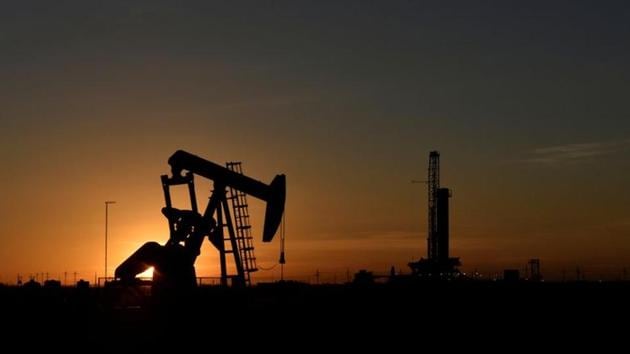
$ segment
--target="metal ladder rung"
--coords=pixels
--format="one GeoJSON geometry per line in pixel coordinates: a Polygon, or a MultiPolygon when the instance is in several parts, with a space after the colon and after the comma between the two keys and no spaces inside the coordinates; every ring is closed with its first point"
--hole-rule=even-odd
{"type": "MultiPolygon", "coordinates": [[[[245,278],[247,282],[252,281],[248,273],[258,271],[256,264],[256,258],[254,255],[254,249],[253,238],[251,234],[250,216],[248,211],[247,194],[233,188],[228,188],[229,194],[227,198],[231,201],[233,213],[233,225],[235,233],[235,240],[230,240],[229,236],[225,241],[236,241],[237,247],[235,250],[229,250],[233,253],[238,253],[241,257],[241,262],[246,273],[245,278]]],[[[226,163],[226,167],[231,171],[239,174],[243,171],[241,162],[230,161],[226,163]]]]}

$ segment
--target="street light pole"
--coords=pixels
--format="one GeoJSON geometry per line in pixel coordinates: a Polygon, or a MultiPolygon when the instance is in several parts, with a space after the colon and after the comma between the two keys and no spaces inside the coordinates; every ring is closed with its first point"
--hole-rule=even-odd
{"type": "Polygon", "coordinates": [[[107,264],[107,257],[108,251],[107,253],[108,243],[108,208],[110,204],[114,204],[117,202],[113,201],[105,201],[105,271],[104,269],[105,283],[107,280],[107,269],[108,271],[107,264]]]}

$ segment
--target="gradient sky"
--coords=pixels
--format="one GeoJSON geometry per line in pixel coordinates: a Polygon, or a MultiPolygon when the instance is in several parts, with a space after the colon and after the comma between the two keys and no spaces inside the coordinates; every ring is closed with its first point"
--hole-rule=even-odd
{"type": "MultiPolygon", "coordinates": [[[[429,150],[439,150],[442,155],[442,184],[452,188],[452,253],[462,258],[464,270],[497,271],[505,267],[521,267],[530,258],[541,258],[543,273],[573,272],[578,264],[592,277],[617,277],[630,262],[630,98],[630,5],[625,1],[372,1],[185,1],[3,1],[0,5],[0,193],[0,282],[14,281],[17,274],[77,272],[88,280],[103,273],[104,200],[118,201],[110,210],[110,272],[146,240],[166,241],[169,230],[160,210],[164,203],[159,176],[168,172],[167,158],[179,148],[220,163],[230,160],[243,161],[246,174],[268,183],[277,172],[287,174],[287,275],[306,280],[319,269],[324,280],[364,268],[384,273],[393,265],[407,272],[407,262],[426,254],[426,187],[409,181],[425,178],[429,150]]],[[[259,263],[266,268],[277,263],[279,243],[262,244],[260,222],[264,205],[252,202],[259,263]]],[[[207,244],[197,264],[198,275],[218,276],[217,253],[207,244]]],[[[258,273],[258,279],[278,278],[278,270],[258,273]]],[[[200,201],[211,185],[200,183],[200,201]]]]}

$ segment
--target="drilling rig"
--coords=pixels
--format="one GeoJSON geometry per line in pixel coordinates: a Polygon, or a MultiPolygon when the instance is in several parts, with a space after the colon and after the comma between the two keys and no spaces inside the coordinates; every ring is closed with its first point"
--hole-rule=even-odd
{"type": "Polygon", "coordinates": [[[249,273],[255,270],[252,239],[244,220],[248,221],[249,215],[242,210],[246,208],[245,194],[267,202],[266,206],[262,238],[263,242],[271,242],[279,228],[284,212],[286,193],[286,179],[284,174],[276,175],[269,185],[242,174],[240,164],[229,163],[224,167],[179,149],[167,160],[171,168],[171,175],[161,176],[166,206],[161,211],[168,221],[170,234],[169,238],[164,245],[154,242],[148,242],[143,245],[116,269],[115,277],[124,284],[133,284],[137,275],[153,267],[153,290],[184,289],[197,287],[197,281],[194,264],[205,238],[219,251],[221,271],[221,284],[227,286],[230,279],[233,286],[245,286],[249,281],[249,273]],[[198,209],[194,182],[195,174],[213,181],[213,190],[203,215],[198,209]],[[172,206],[170,187],[187,184],[190,200],[191,210],[180,210],[172,206]],[[233,263],[236,269],[236,274],[228,274],[227,258],[230,254],[233,258],[233,263]],[[231,199],[233,213],[229,212],[231,199]]]}
{"type": "Polygon", "coordinates": [[[428,178],[426,182],[428,186],[428,218],[427,259],[421,258],[419,261],[408,263],[414,274],[425,277],[436,278],[449,278],[459,273],[457,267],[461,265],[459,258],[449,257],[449,200],[452,195],[450,189],[440,187],[440,155],[438,151],[431,151],[429,157],[428,178]]]}

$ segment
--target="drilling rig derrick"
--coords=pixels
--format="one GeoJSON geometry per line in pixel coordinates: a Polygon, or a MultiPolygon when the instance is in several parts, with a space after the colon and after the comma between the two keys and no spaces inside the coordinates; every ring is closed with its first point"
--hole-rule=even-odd
{"type": "Polygon", "coordinates": [[[429,157],[428,178],[426,182],[428,190],[428,219],[427,223],[428,227],[427,240],[427,258],[421,258],[419,261],[408,263],[414,274],[424,277],[433,278],[450,278],[459,273],[457,267],[461,265],[459,258],[454,258],[449,256],[449,239],[450,235],[449,224],[449,200],[452,195],[450,189],[440,187],[440,155],[438,151],[431,151],[429,157]]]}

